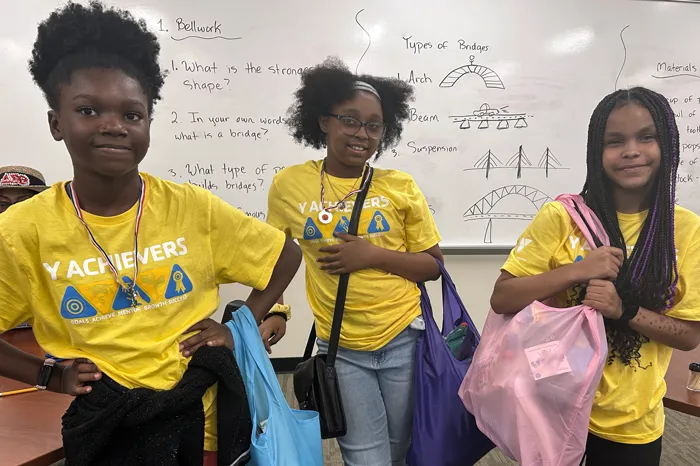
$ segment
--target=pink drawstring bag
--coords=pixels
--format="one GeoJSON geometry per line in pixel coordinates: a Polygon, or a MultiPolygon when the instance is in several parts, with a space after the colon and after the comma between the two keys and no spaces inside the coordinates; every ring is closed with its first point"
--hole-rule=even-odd
{"type": "MultiPolygon", "coordinates": [[[[473,360],[459,390],[459,394],[468,411],[474,415],[478,427],[503,453],[523,466],[579,466],[585,452],[591,411],[597,387],[602,375],[608,352],[603,316],[593,308],[581,305],[569,308],[554,308],[536,300],[515,315],[500,315],[490,310],[473,360]]],[[[609,239],[601,223],[579,195],[561,195],[555,200],[562,203],[592,248],[609,245],[609,239]]]]}

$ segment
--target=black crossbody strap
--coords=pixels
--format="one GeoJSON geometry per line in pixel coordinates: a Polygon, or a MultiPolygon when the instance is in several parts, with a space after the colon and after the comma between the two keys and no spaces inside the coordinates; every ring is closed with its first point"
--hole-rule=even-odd
{"type": "Polygon", "coordinates": [[[315,324],[312,325],[309,336],[307,342],[303,357],[303,361],[306,361],[310,359],[313,351],[314,345],[316,339],[315,324]]]}
{"type": "MultiPolygon", "coordinates": [[[[338,348],[343,315],[344,311],[348,284],[350,274],[341,274],[339,280],[328,349],[326,360],[326,367],[331,369],[334,365],[338,348]]],[[[373,168],[368,166],[364,174],[361,185],[365,188],[358,193],[355,200],[348,230],[348,234],[355,236],[357,235],[362,208],[371,185],[373,173],[373,168]]],[[[316,338],[315,325],[312,326],[303,357],[304,360],[308,360],[311,356],[316,338]]]]}

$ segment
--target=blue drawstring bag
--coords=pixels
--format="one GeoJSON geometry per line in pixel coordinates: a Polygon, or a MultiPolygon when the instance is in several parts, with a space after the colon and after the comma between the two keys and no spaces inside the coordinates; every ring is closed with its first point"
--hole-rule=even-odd
{"type": "Polygon", "coordinates": [[[443,323],[441,332],[434,319],[430,300],[426,288],[420,283],[422,313],[426,328],[416,345],[416,359],[414,375],[414,414],[412,439],[407,459],[408,466],[438,465],[443,466],[472,466],[495,446],[477,427],[475,418],[465,407],[458,392],[480,339],[479,332],[470,318],[449,275],[441,262],[437,261],[442,275],[443,323]],[[445,338],[456,328],[466,323],[464,337],[456,350],[458,357],[454,354],[445,338]]]}
{"type": "Polygon", "coordinates": [[[323,458],[319,416],[317,412],[291,409],[284,396],[262,341],[257,325],[250,309],[245,305],[232,314],[232,319],[226,323],[232,333],[234,344],[234,354],[245,384],[252,419],[253,429],[251,436],[251,460],[249,464],[256,466],[323,466],[323,458]]]}

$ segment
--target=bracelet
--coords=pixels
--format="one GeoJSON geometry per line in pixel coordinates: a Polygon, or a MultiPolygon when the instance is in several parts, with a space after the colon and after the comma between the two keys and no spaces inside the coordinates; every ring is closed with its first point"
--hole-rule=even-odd
{"type": "Polygon", "coordinates": [[[285,323],[288,319],[286,314],[282,312],[270,312],[263,318],[263,322],[274,316],[278,316],[282,317],[285,321],[285,323]]]}
{"type": "Polygon", "coordinates": [[[282,304],[276,303],[271,309],[268,313],[263,319],[263,321],[270,317],[274,315],[278,315],[283,316],[286,322],[291,319],[291,306],[286,304],[282,304]]]}
{"type": "Polygon", "coordinates": [[[636,317],[639,311],[640,307],[638,304],[627,304],[623,303],[623,312],[621,316],[618,320],[621,323],[627,325],[630,321],[636,317]]]}

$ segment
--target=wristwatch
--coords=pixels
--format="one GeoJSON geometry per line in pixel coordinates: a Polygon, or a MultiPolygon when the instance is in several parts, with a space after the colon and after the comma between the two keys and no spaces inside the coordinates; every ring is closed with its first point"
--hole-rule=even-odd
{"type": "Polygon", "coordinates": [[[56,361],[54,359],[46,358],[39,372],[37,380],[36,388],[40,390],[46,390],[56,361]]]}

